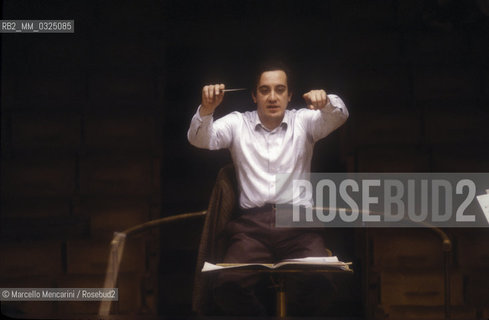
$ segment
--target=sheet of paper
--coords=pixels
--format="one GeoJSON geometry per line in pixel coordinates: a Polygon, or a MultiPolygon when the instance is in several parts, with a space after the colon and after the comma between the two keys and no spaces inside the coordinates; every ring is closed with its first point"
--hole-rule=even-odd
{"type": "Polygon", "coordinates": [[[477,196],[477,199],[481,207],[486,219],[489,225],[489,194],[485,194],[487,195],[481,195],[477,196]]]}
{"type": "Polygon", "coordinates": [[[212,271],[220,269],[223,269],[224,267],[219,266],[206,262],[204,262],[204,265],[201,271],[204,272],[208,271],[212,271]]]}
{"type": "Polygon", "coordinates": [[[310,257],[294,259],[288,259],[280,262],[276,264],[256,263],[224,263],[214,264],[207,262],[205,262],[201,272],[213,271],[223,269],[235,268],[239,268],[251,266],[260,266],[272,269],[276,269],[285,265],[321,265],[334,267],[339,268],[343,270],[349,270],[349,266],[351,262],[346,263],[338,260],[339,259],[335,256],[330,257],[310,257]]]}
{"type": "Polygon", "coordinates": [[[297,262],[316,263],[330,263],[339,262],[337,256],[331,256],[329,257],[307,257],[305,258],[289,259],[283,261],[297,262]]]}

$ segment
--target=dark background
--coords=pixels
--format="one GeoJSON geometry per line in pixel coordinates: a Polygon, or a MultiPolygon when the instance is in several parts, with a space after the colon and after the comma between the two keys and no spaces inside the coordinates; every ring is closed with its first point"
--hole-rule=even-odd
{"type": "MultiPolygon", "coordinates": [[[[265,57],[279,56],[291,65],[296,83],[293,106],[302,107],[301,94],[313,88],[323,88],[342,97],[350,111],[350,119],[342,128],[316,145],[312,171],[405,172],[488,172],[489,66],[489,4],[483,0],[462,1],[406,0],[376,1],[345,0],[323,1],[33,1],[3,0],[1,19],[75,19],[75,34],[1,34],[1,231],[0,287],[102,287],[111,234],[151,219],[205,209],[219,168],[231,161],[227,151],[203,151],[190,146],[185,137],[192,116],[200,102],[200,90],[205,83],[223,82],[229,87],[248,87],[254,65],[265,57]]],[[[421,314],[435,318],[442,313],[441,258],[437,239],[424,230],[371,233],[369,240],[361,231],[333,231],[332,247],[338,255],[354,261],[359,271],[339,297],[337,314],[415,319],[421,314]]],[[[121,299],[114,310],[123,314],[188,314],[196,249],[202,220],[165,228],[133,240],[126,247],[119,285],[121,299]]],[[[449,230],[455,242],[453,302],[462,318],[488,317],[489,279],[483,271],[489,267],[488,235],[485,230],[449,230]]],[[[2,311],[20,314],[95,314],[99,305],[91,303],[40,303],[2,304],[2,311]]],[[[228,93],[216,116],[235,110],[253,110],[249,92],[228,93]]]]}

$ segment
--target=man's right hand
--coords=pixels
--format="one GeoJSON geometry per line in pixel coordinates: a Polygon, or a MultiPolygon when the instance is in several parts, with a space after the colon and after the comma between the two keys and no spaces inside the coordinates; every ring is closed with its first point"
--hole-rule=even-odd
{"type": "Polygon", "coordinates": [[[202,101],[200,111],[200,116],[205,116],[213,113],[215,109],[219,106],[223,99],[225,86],[224,84],[216,84],[212,85],[207,85],[203,87],[202,92],[202,101]]]}

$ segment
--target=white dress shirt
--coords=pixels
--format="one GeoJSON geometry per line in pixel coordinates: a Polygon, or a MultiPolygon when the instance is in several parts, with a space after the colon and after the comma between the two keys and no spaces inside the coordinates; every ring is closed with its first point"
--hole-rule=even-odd
{"type": "Polygon", "coordinates": [[[284,203],[311,206],[312,200],[298,194],[294,196],[284,190],[291,190],[290,185],[294,179],[301,179],[310,172],[313,149],[315,142],[325,137],[345,122],[348,117],[348,112],[344,103],[337,95],[328,95],[329,102],[334,107],[333,111],[325,111],[331,108],[324,108],[319,110],[301,109],[286,110],[282,123],[272,131],[268,130],[260,121],[257,111],[239,112],[233,112],[215,121],[211,115],[201,117],[199,113],[200,107],[192,119],[187,137],[190,143],[196,147],[214,150],[229,148],[236,169],[240,195],[240,206],[245,209],[263,206],[267,203],[280,204],[284,203]],[[277,174],[286,174],[280,175],[280,180],[276,180],[277,174]]]}

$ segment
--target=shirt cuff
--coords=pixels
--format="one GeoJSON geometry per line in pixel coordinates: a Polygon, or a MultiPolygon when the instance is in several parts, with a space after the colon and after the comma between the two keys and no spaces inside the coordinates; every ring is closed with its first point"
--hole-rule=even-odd
{"type": "Polygon", "coordinates": [[[337,96],[333,94],[329,95],[328,96],[328,103],[325,108],[320,109],[324,113],[335,112],[340,112],[346,115],[347,115],[346,107],[345,106],[342,100],[337,96]],[[333,110],[331,111],[327,112],[329,111],[327,110],[333,110]]]}
{"type": "Polygon", "coordinates": [[[199,105],[199,106],[196,113],[194,117],[200,122],[208,122],[212,119],[213,113],[210,114],[205,116],[201,116],[200,113],[201,105],[199,105]]]}

